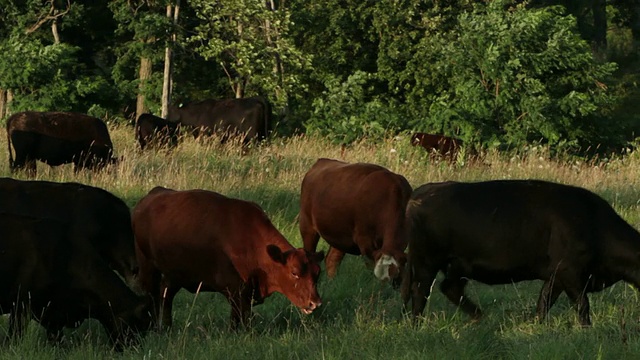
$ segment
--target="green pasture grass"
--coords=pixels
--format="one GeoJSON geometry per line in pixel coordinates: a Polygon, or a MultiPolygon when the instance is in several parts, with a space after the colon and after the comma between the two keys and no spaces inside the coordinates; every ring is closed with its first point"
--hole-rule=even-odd
{"type": "MultiPolygon", "coordinates": [[[[576,314],[566,297],[562,295],[544,323],[534,323],[535,304],[541,287],[540,280],[493,287],[473,282],[467,287],[468,296],[479,304],[485,315],[480,321],[473,321],[453,305],[439,292],[437,279],[423,316],[415,323],[403,316],[400,296],[390,285],[376,280],[370,265],[362,258],[347,255],[335,279],[329,280],[323,273],[318,287],[324,304],[311,316],[303,316],[283,295],[275,294],[254,309],[250,330],[229,331],[230,307],[221,294],[179,292],[174,305],[174,328],[161,332],[153,331],[140,339],[140,343],[118,353],[112,349],[100,324],[94,320],[85,321],[78,329],[65,329],[65,342],[57,347],[47,343],[44,330],[33,321],[23,338],[0,345],[0,359],[365,359],[640,359],[640,294],[623,282],[590,296],[593,326],[585,329],[578,325],[576,314]]],[[[120,163],[97,173],[83,171],[75,175],[70,164],[54,168],[38,162],[38,179],[57,181],[75,181],[104,188],[120,197],[132,208],[153,186],[163,186],[180,190],[198,188],[213,190],[229,196],[257,202],[268,213],[274,224],[293,245],[302,246],[297,221],[300,185],[306,171],[320,157],[336,158],[351,162],[377,163],[405,176],[414,187],[427,182],[454,180],[466,181],[533,178],[550,180],[585,187],[603,196],[632,226],[640,227],[640,154],[632,153],[620,158],[585,161],[567,156],[562,159],[552,159],[544,147],[521,149],[506,155],[489,151],[475,158],[461,156],[451,161],[430,157],[423,149],[410,146],[408,136],[394,136],[378,144],[366,140],[344,148],[315,137],[275,138],[244,153],[238,142],[222,145],[213,139],[198,142],[188,137],[173,151],[139,151],[130,126],[111,126],[110,129],[120,163]]],[[[25,174],[10,174],[6,146],[0,146],[0,175],[25,179],[25,174]]],[[[0,317],[0,339],[6,337],[8,318],[0,317]]],[[[326,250],[326,243],[320,241],[320,248],[326,250]]],[[[0,139],[7,139],[1,129],[0,139]]]]}

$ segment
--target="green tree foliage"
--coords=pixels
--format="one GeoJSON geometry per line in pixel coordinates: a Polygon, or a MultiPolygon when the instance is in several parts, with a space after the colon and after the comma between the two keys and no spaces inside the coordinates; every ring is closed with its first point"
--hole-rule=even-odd
{"type": "MultiPolygon", "coordinates": [[[[131,104],[138,94],[142,94],[152,112],[159,113],[162,89],[164,49],[167,45],[172,31],[172,25],[165,15],[165,8],[168,2],[160,0],[156,1],[138,0],[116,0],[109,3],[109,7],[118,25],[115,33],[118,37],[118,41],[115,47],[116,60],[112,69],[112,76],[121,95],[125,101],[131,104]],[[141,87],[139,76],[141,58],[149,59],[151,63],[151,77],[141,87]]],[[[135,111],[131,105],[130,111],[135,111]]]]}
{"type": "MultiPolygon", "coordinates": [[[[14,97],[11,110],[76,110],[100,116],[120,114],[123,108],[135,104],[136,98],[153,112],[159,112],[164,50],[172,33],[178,34],[173,47],[173,103],[213,98],[265,95],[273,102],[275,111],[289,110],[287,127],[319,132],[343,143],[382,136],[388,131],[421,130],[455,136],[486,146],[495,143],[517,145],[540,140],[555,146],[581,146],[621,142],[624,131],[609,116],[623,112],[612,94],[626,95],[625,105],[636,103],[628,99],[637,92],[633,72],[638,63],[637,58],[640,6],[620,0],[606,1],[496,0],[479,2],[468,0],[329,0],[318,2],[295,0],[204,0],[182,1],[177,27],[166,19],[166,7],[172,0],[116,0],[105,2],[54,0],[0,0],[0,102],[9,91],[14,97]],[[615,74],[615,65],[601,60],[608,55],[625,66],[615,74]],[[609,45],[608,52],[599,51],[594,61],[594,43],[609,45]],[[609,24],[607,41],[602,41],[603,25],[609,24]]],[[[625,116],[629,124],[638,116],[625,116]]]]}
{"type": "Polygon", "coordinates": [[[552,7],[529,10],[520,5],[505,9],[510,1],[493,1],[486,5],[475,5],[473,12],[462,13],[458,18],[458,26],[446,32],[423,39],[407,70],[416,73],[416,84],[407,97],[408,110],[419,121],[414,125],[419,128],[459,133],[466,139],[486,141],[493,140],[518,145],[531,141],[541,140],[553,145],[563,144],[582,145],[597,143],[607,126],[605,113],[615,103],[604,84],[615,69],[615,63],[595,63],[589,45],[579,37],[574,17],[564,15],[562,8],[552,7]]]}
{"type": "Polygon", "coordinates": [[[277,108],[285,107],[291,97],[298,97],[303,87],[298,74],[309,65],[308,57],[295,47],[289,36],[290,18],[290,10],[284,6],[284,1],[277,4],[254,0],[195,0],[191,2],[201,23],[195,29],[195,34],[189,38],[189,42],[196,46],[196,51],[206,59],[212,60],[221,65],[229,85],[236,97],[244,97],[258,94],[268,96],[277,108]]]}
{"type": "Polygon", "coordinates": [[[374,78],[373,74],[357,71],[342,83],[337,77],[324,83],[328,88],[321,97],[316,98],[313,103],[313,111],[309,119],[306,123],[306,130],[310,133],[318,133],[329,138],[338,143],[350,143],[365,138],[379,140],[390,132],[405,127],[405,117],[400,115],[400,110],[388,99],[375,95],[374,88],[374,78]]]}
{"type": "Polygon", "coordinates": [[[2,36],[0,40],[0,51],[4,54],[0,59],[0,88],[11,90],[15,96],[11,106],[12,111],[29,110],[39,110],[82,111],[101,116],[116,104],[113,100],[115,93],[112,85],[100,66],[105,55],[97,47],[105,45],[99,32],[109,28],[104,24],[99,30],[88,28],[78,33],[78,28],[85,28],[90,11],[82,4],[59,1],[45,2],[39,1],[26,1],[22,2],[7,2],[0,11],[0,19],[2,23],[2,36]],[[52,26],[55,21],[56,27],[54,31],[52,26]]]}

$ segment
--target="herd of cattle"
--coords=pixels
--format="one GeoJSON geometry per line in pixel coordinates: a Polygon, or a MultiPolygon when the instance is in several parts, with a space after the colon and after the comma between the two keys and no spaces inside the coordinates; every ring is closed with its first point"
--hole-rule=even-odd
{"type": "MultiPolygon", "coordinates": [[[[35,176],[37,159],[53,167],[72,162],[76,171],[86,168],[91,169],[99,169],[118,160],[114,155],[114,148],[106,124],[100,119],[79,113],[65,112],[42,112],[28,111],[14,114],[6,121],[6,128],[10,166],[12,170],[26,169],[31,176],[35,176]]],[[[218,100],[211,99],[190,103],[181,107],[170,107],[167,119],[146,113],[139,116],[135,125],[135,137],[139,143],[141,150],[151,147],[158,148],[174,148],[178,143],[181,129],[195,137],[217,135],[223,143],[233,136],[240,136],[244,146],[252,141],[266,139],[271,126],[271,108],[269,102],[261,97],[218,100]]],[[[411,145],[421,146],[428,151],[454,159],[463,144],[461,140],[445,136],[422,133],[414,133],[411,138],[411,145]]]]}
{"type": "MultiPolygon", "coordinates": [[[[67,112],[42,112],[28,111],[14,114],[7,119],[6,126],[10,166],[12,170],[26,169],[31,175],[35,175],[37,159],[52,166],[73,163],[76,171],[84,168],[99,169],[110,163],[119,161],[114,156],[113,145],[106,124],[100,119],[79,113],[67,112]],[[12,153],[12,146],[15,153],[15,160],[12,153]]],[[[167,119],[148,114],[139,115],[135,125],[135,135],[142,149],[161,146],[172,147],[177,145],[181,128],[195,137],[217,134],[224,143],[231,136],[240,136],[244,144],[265,138],[271,125],[271,108],[269,102],[261,97],[215,100],[211,99],[187,104],[181,107],[170,107],[167,119]]]]}
{"type": "MultiPolygon", "coordinates": [[[[537,304],[537,316],[542,320],[563,291],[576,306],[580,324],[590,325],[589,292],[599,291],[621,280],[640,288],[640,234],[601,197],[583,188],[538,180],[499,180],[470,183],[456,182],[429,183],[414,189],[404,177],[376,164],[346,162],[322,158],[309,169],[301,181],[299,227],[304,248],[294,248],[276,228],[259,205],[206,190],[178,191],[156,186],[130,210],[122,200],[103,189],[81,184],[0,178],[0,311],[10,314],[9,334],[19,335],[30,318],[39,321],[52,341],[60,338],[62,328],[76,326],[87,317],[100,320],[117,346],[125,345],[134,336],[153,327],[172,326],[172,301],[179,290],[222,292],[231,306],[231,327],[247,324],[253,305],[262,303],[271,293],[280,292],[307,315],[323,304],[317,288],[323,257],[328,277],[334,277],[345,254],[362,255],[372,261],[374,275],[399,287],[405,307],[416,317],[422,314],[437,274],[443,272],[440,288],[449,300],[473,317],[481,316],[480,308],[464,295],[469,279],[495,285],[537,279],[544,280],[537,304]],[[330,245],[326,256],[316,248],[321,237],[330,245]]],[[[54,165],[70,159],[78,168],[102,165],[114,159],[108,132],[102,121],[78,114],[23,112],[12,116],[7,123],[9,142],[13,142],[16,158],[9,158],[13,169],[24,167],[34,172],[36,158],[54,165]]],[[[266,107],[260,100],[252,99],[238,106],[223,102],[220,106],[248,115],[265,116],[255,108],[266,107]]],[[[454,151],[461,143],[417,135],[414,141],[454,151]]],[[[148,123],[154,134],[173,121],[150,117],[138,120],[140,133],[148,123]]],[[[174,114],[182,125],[187,122],[189,106],[174,114]]],[[[253,138],[266,135],[262,130],[251,133],[253,138]]],[[[150,138],[139,136],[143,148],[150,138]]],[[[207,127],[195,125],[194,129],[204,131],[207,127]]]]}

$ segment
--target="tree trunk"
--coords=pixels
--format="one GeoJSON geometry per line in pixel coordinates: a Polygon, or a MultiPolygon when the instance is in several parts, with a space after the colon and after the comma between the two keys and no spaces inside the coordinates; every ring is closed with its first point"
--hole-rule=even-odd
{"type": "MultiPolygon", "coordinates": [[[[274,57],[274,64],[272,70],[273,73],[278,80],[280,86],[275,88],[275,96],[278,100],[281,96],[281,90],[284,86],[284,68],[280,57],[279,48],[279,29],[276,27],[272,29],[270,21],[266,19],[265,24],[265,29],[267,45],[273,49],[274,57]],[[274,44],[274,42],[271,36],[272,30],[276,40],[274,44]]],[[[272,11],[276,11],[276,5],[274,0],[270,0],[267,4],[268,10],[272,11]]],[[[281,7],[283,7],[285,3],[280,3],[281,7]]]]}
{"type": "Polygon", "coordinates": [[[8,112],[6,111],[7,109],[6,104],[7,106],[7,91],[3,89],[0,89],[0,119],[2,119],[6,116],[8,112]]]}
{"type": "Polygon", "coordinates": [[[51,25],[51,28],[54,39],[54,44],[60,44],[60,38],[57,23],[57,18],[54,18],[51,25]]]}
{"type": "Polygon", "coordinates": [[[593,0],[592,6],[594,26],[594,34],[593,39],[594,53],[599,57],[603,58],[606,56],[607,42],[606,36],[607,34],[606,2],[606,0],[593,0]]]}
{"type": "MultiPolygon", "coordinates": [[[[171,97],[173,81],[172,76],[172,48],[175,44],[176,38],[175,29],[171,36],[171,40],[170,45],[165,48],[165,54],[163,84],[162,105],[161,117],[166,119],[168,116],[169,105],[171,104],[171,97]]],[[[180,6],[180,0],[177,0],[173,10],[171,5],[167,5],[167,17],[173,20],[174,28],[177,23],[180,6]]]]}
{"type": "Polygon", "coordinates": [[[640,47],[640,3],[636,1],[636,5],[633,6],[633,12],[631,24],[631,29],[634,41],[635,45],[636,43],[636,48],[640,47]]]}
{"type": "Polygon", "coordinates": [[[148,112],[148,108],[145,103],[146,96],[145,95],[145,90],[144,88],[147,82],[151,78],[152,72],[152,64],[151,59],[145,57],[141,57],[139,73],[139,88],[137,97],[136,110],[136,119],[142,114],[148,112]]]}

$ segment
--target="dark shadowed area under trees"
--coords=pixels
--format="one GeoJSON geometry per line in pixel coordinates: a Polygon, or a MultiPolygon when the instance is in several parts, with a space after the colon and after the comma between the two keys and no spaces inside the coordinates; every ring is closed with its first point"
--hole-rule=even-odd
{"type": "Polygon", "coordinates": [[[319,1],[191,0],[117,0],[106,2],[59,0],[0,0],[0,119],[22,110],[84,112],[110,121],[131,123],[139,113],[163,114],[163,83],[173,91],[164,101],[177,105],[204,99],[266,96],[273,105],[277,133],[285,136],[300,132],[319,133],[344,145],[364,138],[375,140],[396,132],[422,131],[456,137],[477,148],[517,148],[533,143],[547,144],[554,151],[582,154],[594,151],[618,151],[632,145],[640,126],[638,81],[640,77],[640,1],[602,0],[577,1],[559,0],[512,1],[332,0],[319,1]],[[164,77],[169,67],[173,76],[168,82],[164,77]]]}

